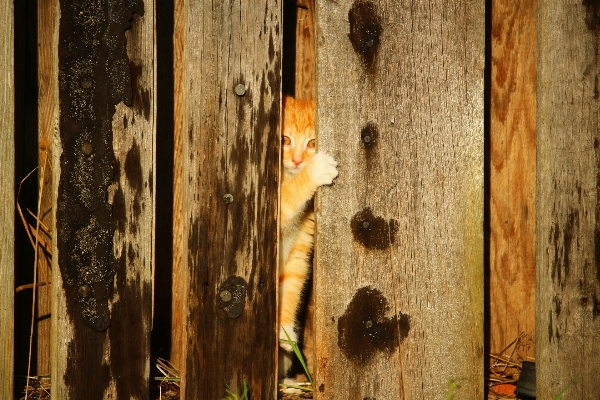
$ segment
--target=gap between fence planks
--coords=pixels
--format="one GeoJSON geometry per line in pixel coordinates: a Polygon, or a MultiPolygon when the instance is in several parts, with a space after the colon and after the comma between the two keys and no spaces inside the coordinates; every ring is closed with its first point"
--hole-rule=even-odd
{"type": "Polygon", "coordinates": [[[15,246],[14,237],[15,205],[14,201],[15,191],[15,164],[14,143],[15,139],[14,108],[15,103],[14,82],[14,14],[12,1],[1,1],[0,6],[0,105],[0,161],[2,173],[0,175],[0,322],[0,343],[1,347],[0,360],[0,398],[9,400],[13,398],[14,383],[13,379],[14,367],[14,288],[15,283],[14,270],[14,250],[15,246]]]}
{"type": "Polygon", "coordinates": [[[600,306],[600,137],[598,130],[600,123],[600,108],[598,87],[600,22],[597,2],[576,2],[572,3],[541,0],[538,6],[538,21],[537,186],[536,191],[537,211],[536,360],[536,394],[539,399],[554,398],[577,374],[581,374],[565,393],[569,399],[595,399],[600,392],[598,377],[600,373],[600,331],[599,326],[600,306]]]}
{"type": "Polygon", "coordinates": [[[519,347],[517,354],[523,359],[535,357],[535,288],[535,183],[536,121],[535,117],[536,97],[536,45],[537,0],[493,0],[491,14],[491,70],[489,187],[490,193],[490,240],[489,330],[490,352],[497,353],[523,332],[530,336],[526,346],[519,347]]]}
{"type": "Polygon", "coordinates": [[[176,265],[174,269],[180,285],[173,288],[180,292],[181,309],[173,310],[181,319],[173,324],[183,345],[179,359],[182,381],[182,396],[191,399],[213,399],[223,397],[227,388],[238,392],[246,380],[251,399],[274,399],[276,388],[275,370],[276,330],[277,259],[280,126],[282,2],[270,0],[250,3],[241,1],[228,3],[188,0],[175,2],[175,57],[176,61],[175,106],[176,124],[175,152],[181,155],[181,167],[175,165],[181,184],[176,183],[174,213],[182,227],[175,235],[176,265]],[[224,202],[226,193],[232,196],[224,202]]]}
{"type": "Polygon", "coordinates": [[[483,2],[459,1],[442,5],[423,1],[412,2],[410,6],[394,0],[376,2],[343,0],[336,2],[317,0],[317,85],[319,146],[337,158],[339,175],[333,187],[321,190],[316,206],[318,227],[315,252],[316,387],[315,398],[324,399],[429,399],[440,398],[454,384],[457,398],[474,399],[483,397],[483,132],[484,10],[483,2]]]}

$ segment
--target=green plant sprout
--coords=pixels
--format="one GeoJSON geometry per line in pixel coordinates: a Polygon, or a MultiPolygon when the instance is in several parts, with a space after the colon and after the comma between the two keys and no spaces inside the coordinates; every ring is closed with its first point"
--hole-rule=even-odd
{"type": "Polygon", "coordinates": [[[286,330],[282,328],[286,335],[287,339],[278,339],[282,342],[286,342],[290,344],[295,354],[298,358],[310,383],[310,387],[306,387],[294,385],[282,384],[278,385],[280,386],[298,389],[300,390],[312,392],[314,384],[312,378],[304,360],[300,350],[296,342],[292,341],[286,330]]]}
{"type": "Polygon", "coordinates": [[[232,392],[229,387],[226,389],[227,395],[227,397],[220,399],[223,400],[249,400],[248,394],[248,390],[246,380],[244,379],[243,389],[243,393],[240,397],[237,393],[232,392]]]}
{"type": "Polygon", "coordinates": [[[453,400],[455,399],[456,391],[462,387],[462,382],[467,378],[449,378],[448,381],[448,387],[445,393],[446,395],[447,400],[453,400]]]}
{"type": "Polygon", "coordinates": [[[554,398],[553,400],[560,400],[568,388],[578,379],[581,374],[582,373],[577,373],[572,379],[554,398]]]}

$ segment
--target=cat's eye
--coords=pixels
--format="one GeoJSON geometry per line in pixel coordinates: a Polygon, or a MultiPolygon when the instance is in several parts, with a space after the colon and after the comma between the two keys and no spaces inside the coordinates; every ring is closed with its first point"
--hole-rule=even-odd
{"type": "Polygon", "coordinates": [[[307,144],[307,148],[312,149],[314,149],[316,145],[316,139],[311,139],[307,144]]]}
{"type": "Polygon", "coordinates": [[[291,145],[291,139],[287,136],[283,136],[282,139],[282,143],[284,146],[287,145],[291,145]]]}

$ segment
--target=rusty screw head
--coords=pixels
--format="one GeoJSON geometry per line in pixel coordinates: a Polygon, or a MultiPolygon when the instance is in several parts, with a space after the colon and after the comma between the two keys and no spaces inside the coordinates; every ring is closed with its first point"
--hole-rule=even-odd
{"type": "Polygon", "coordinates": [[[86,142],[81,145],[81,150],[83,154],[87,155],[91,155],[93,151],[93,146],[91,143],[87,142],[86,142]]]}
{"type": "Polygon", "coordinates": [[[367,38],[366,45],[367,47],[372,48],[374,45],[374,39],[370,38],[368,40],[367,38]]]}
{"type": "Polygon", "coordinates": [[[88,77],[86,77],[81,80],[80,84],[83,89],[88,89],[92,86],[92,82],[90,78],[88,77]]]}
{"type": "Polygon", "coordinates": [[[373,326],[373,322],[371,320],[367,320],[365,324],[366,328],[371,328],[373,326]]]}
{"type": "Polygon", "coordinates": [[[370,229],[370,223],[368,221],[364,221],[361,226],[361,229],[367,230],[370,229]]]}
{"type": "Polygon", "coordinates": [[[223,196],[223,200],[226,204],[230,204],[233,203],[234,200],[233,195],[228,193],[223,196]]]}
{"type": "Polygon", "coordinates": [[[86,285],[83,285],[79,287],[78,292],[81,297],[86,298],[91,294],[91,290],[90,286],[86,285]]]}
{"type": "Polygon", "coordinates": [[[233,296],[232,297],[232,293],[228,290],[222,290],[219,295],[221,300],[226,303],[231,301],[233,296]]]}
{"type": "Polygon", "coordinates": [[[362,137],[362,139],[365,144],[369,144],[371,141],[371,137],[372,136],[366,135],[362,137]]]}
{"type": "Polygon", "coordinates": [[[247,90],[244,84],[240,83],[235,86],[235,91],[236,95],[241,96],[239,97],[244,96],[247,90]]]}

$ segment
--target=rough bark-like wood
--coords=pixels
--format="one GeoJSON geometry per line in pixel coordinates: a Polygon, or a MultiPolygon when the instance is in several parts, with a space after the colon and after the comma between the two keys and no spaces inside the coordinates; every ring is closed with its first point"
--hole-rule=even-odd
{"type": "Polygon", "coordinates": [[[474,399],[483,398],[483,128],[484,11],[483,2],[461,1],[446,3],[390,1],[318,1],[317,6],[317,90],[319,147],[331,153],[339,163],[339,175],[333,187],[321,189],[317,202],[317,232],[314,269],[317,368],[315,399],[442,399],[449,386],[460,384],[455,398],[474,399]]]}
{"type": "Polygon", "coordinates": [[[538,7],[537,168],[537,216],[536,373],[536,394],[539,399],[552,398],[563,389],[576,374],[582,374],[567,391],[565,396],[570,399],[596,399],[600,390],[598,376],[600,372],[600,235],[600,108],[598,87],[600,22],[597,17],[599,9],[597,2],[559,2],[542,0],[538,7]]]}
{"type": "Polygon", "coordinates": [[[525,341],[526,347],[519,347],[518,354],[523,359],[535,356],[534,340],[535,334],[535,154],[536,150],[535,133],[536,44],[537,1],[529,0],[512,1],[496,0],[492,2],[491,75],[490,148],[490,294],[490,352],[495,353],[500,352],[523,332],[527,334],[525,341]]]}
{"type": "Polygon", "coordinates": [[[281,74],[281,2],[266,0],[259,3],[238,2],[185,1],[181,10],[183,17],[183,99],[182,103],[183,243],[182,263],[187,274],[184,291],[187,295],[183,316],[185,320],[185,365],[182,372],[182,395],[189,399],[213,399],[223,397],[228,386],[234,391],[241,389],[245,379],[252,399],[274,399],[276,388],[276,325],[278,208],[281,74]],[[238,84],[244,85],[245,91],[234,92],[238,84]],[[226,194],[232,195],[231,202],[223,201],[226,194]],[[228,283],[229,295],[222,290],[228,283]],[[245,298],[241,289],[246,286],[245,298]]]}
{"type": "Polygon", "coordinates": [[[0,105],[0,163],[2,172],[0,176],[0,317],[2,323],[0,327],[0,398],[9,400],[13,398],[14,348],[14,290],[15,280],[14,249],[15,245],[14,238],[15,205],[14,200],[15,191],[14,144],[14,70],[13,1],[0,1],[0,105]]]}
{"type": "MultiPolygon", "coordinates": [[[[56,44],[54,40],[55,20],[57,4],[55,0],[38,2],[38,125],[39,163],[41,168],[44,172],[44,178],[38,173],[39,182],[38,187],[41,198],[38,216],[41,222],[48,227],[52,227],[52,172],[50,168],[52,156],[51,148],[54,131],[57,127],[56,112],[57,107],[55,95],[57,93],[56,82],[54,78],[57,74],[57,64],[54,56],[56,44]]],[[[45,285],[37,289],[36,319],[37,345],[37,363],[36,376],[50,376],[50,338],[51,286],[45,285]]],[[[51,256],[40,248],[38,250],[38,263],[37,282],[51,282],[51,256]]],[[[44,230],[40,230],[40,235],[47,243],[51,243],[52,239],[51,235],[44,230]]]]}
{"type": "MultiPolygon", "coordinates": [[[[113,182],[108,191],[108,199],[112,206],[112,216],[115,228],[113,243],[117,265],[110,300],[110,327],[101,332],[84,325],[79,315],[71,315],[58,263],[58,257],[54,257],[52,286],[54,295],[52,314],[52,396],[61,399],[148,399],[150,371],[150,334],[152,326],[152,277],[154,264],[155,122],[155,60],[154,7],[152,2],[146,2],[143,16],[134,14],[131,28],[127,33],[127,52],[131,75],[132,105],[128,107],[122,103],[117,104],[112,123],[115,160],[113,182]]],[[[58,182],[61,173],[59,159],[61,141],[57,136],[54,141],[54,181],[58,182]]]]}

